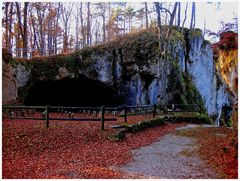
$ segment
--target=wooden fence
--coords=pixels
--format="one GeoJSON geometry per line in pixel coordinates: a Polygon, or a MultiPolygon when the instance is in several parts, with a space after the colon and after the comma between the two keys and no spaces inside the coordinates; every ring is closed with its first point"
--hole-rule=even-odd
{"type": "Polygon", "coordinates": [[[200,114],[202,113],[202,109],[200,105],[194,104],[167,104],[165,107],[165,112],[199,112],[200,114]]]}
{"type": "MultiPolygon", "coordinates": [[[[101,121],[101,130],[104,130],[104,121],[117,121],[118,117],[123,117],[125,122],[127,122],[128,117],[131,116],[152,114],[153,117],[155,117],[161,108],[156,105],[142,105],[140,106],[130,106],[108,107],[70,107],[48,106],[3,106],[3,119],[18,120],[41,120],[45,121],[46,126],[48,129],[50,120],[71,121],[101,121]],[[90,117],[83,117],[87,114],[90,117]]],[[[188,107],[188,111],[199,111],[197,105],[184,105],[177,104],[173,105],[166,105],[167,112],[172,112],[176,111],[180,112],[184,109],[188,107]]]]}

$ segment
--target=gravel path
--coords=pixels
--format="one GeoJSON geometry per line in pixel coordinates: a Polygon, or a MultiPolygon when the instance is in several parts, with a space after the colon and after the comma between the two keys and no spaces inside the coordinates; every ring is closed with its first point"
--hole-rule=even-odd
{"type": "MultiPolygon", "coordinates": [[[[163,137],[157,142],[149,146],[143,147],[139,149],[132,151],[134,161],[130,163],[119,168],[121,170],[125,172],[129,175],[141,175],[140,178],[153,178],[174,179],[179,178],[177,179],[196,178],[202,179],[213,178],[219,178],[219,175],[202,160],[196,153],[198,148],[194,139],[173,134],[168,134],[163,137]]],[[[183,129],[191,129],[197,127],[194,125],[188,125],[184,127],[178,128],[178,130],[183,129]]]]}

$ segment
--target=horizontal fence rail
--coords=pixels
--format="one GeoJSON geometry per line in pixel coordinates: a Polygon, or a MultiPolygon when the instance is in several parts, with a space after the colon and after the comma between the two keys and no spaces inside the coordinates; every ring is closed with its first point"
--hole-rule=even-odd
{"type": "Polygon", "coordinates": [[[101,122],[101,130],[104,130],[104,121],[117,121],[119,117],[123,117],[126,123],[129,116],[144,115],[152,115],[154,118],[160,111],[165,112],[185,112],[183,111],[192,112],[201,112],[201,106],[194,104],[166,104],[164,109],[158,105],[152,105],[130,106],[107,107],[101,106],[103,107],[77,107],[55,106],[3,106],[3,119],[18,120],[44,120],[46,124],[46,127],[49,127],[49,120],[70,121],[84,121],[101,122]]]}
{"type": "Polygon", "coordinates": [[[200,113],[202,112],[201,107],[200,105],[194,104],[167,104],[166,107],[166,111],[169,112],[200,112],[200,113]]]}

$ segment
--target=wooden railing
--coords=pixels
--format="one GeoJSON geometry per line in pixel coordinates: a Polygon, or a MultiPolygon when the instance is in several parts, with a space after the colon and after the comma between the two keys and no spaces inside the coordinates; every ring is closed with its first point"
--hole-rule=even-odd
{"type": "Polygon", "coordinates": [[[200,105],[194,104],[167,104],[165,107],[165,111],[168,112],[197,112],[202,113],[202,109],[200,105]]]}
{"type": "MultiPolygon", "coordinates": [[[[45,121],[46,126],[48,129],[50,120],[71,121],[101,121],[101,130],[104,130],[104,125],[105,121],[117,121],[119,117],[123,117],[126,123],[129,116],[144,115],[151,115],[155,117],[161,109],[158,105],[142,105],[140,106],[129,106],[107,107],[70,107],[48,106],[3,106],[3,119],[16,120],[41,120],[45,121]]],[[[189,105],[177,104],[165,105],[165,110],[166,111],[162,110],[164,114],[165,111],[170,112],[184,112],[187,108],[188,112],[201,112],[199,105],[195,105],[187,104],[189,105]]]]}

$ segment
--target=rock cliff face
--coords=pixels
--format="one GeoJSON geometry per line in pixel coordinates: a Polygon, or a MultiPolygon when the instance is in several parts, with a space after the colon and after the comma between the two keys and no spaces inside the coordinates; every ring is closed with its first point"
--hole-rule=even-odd
{"type": "Polygon", "coordinates": [[[60,55],[49,57],[34,58],[30,60],[14,60],[4,57],[3,70],[3,83],[4,87],[3,96],[3,104],[17,103],[22,104],[28,92],[37,81],[52,80],[60,80],[64,78],[76,78],[81,74],[91,79],[99,81],[115,90],[118,96],[122,98],[122,104],[133,105],[155,104],[180,103],[198,104],[204,106],[209,115],[218,113],[221,106],[227,99],[223,90],[218,82],[214,72],[213,55],[211,47],[209,43],[203,39],[200,30],[189,30],[185,29],[183,35],[173,28],[171,37],[168,41],[166,57],[159,56],[157,32],[153,30],[144,31],[136,34],[124,36],[106,44],[94,47],[83,49],[69,55],[60,55]]]}
{"type": "Polygon", "coordinates": [[[12,66],[4,62],[3,63],[3,82],[2,86],[3,86],[2,90],[3,104],[9,104],[14,103],[17,97],[17,86],[16,79],[14,77],[14,71],[12,66]]]}
{"type": "Polygon", "coordinates": [[[220,113],[223,104],[229,101],[226,93],[224,87],[218,78],[215,73],[215,66],[213,60],[213,53],[211,47],[211,45],[204,40],[201,36],[193,37],[189,36],[189,47],[190,45],[189,53],[189,57],[191,61],[187,63],[187,66],[190,73],[192,77],[192,79],[195,85],[199,91],[202,97],[205,104],[206,109],[209,115],[220,113]]]}

